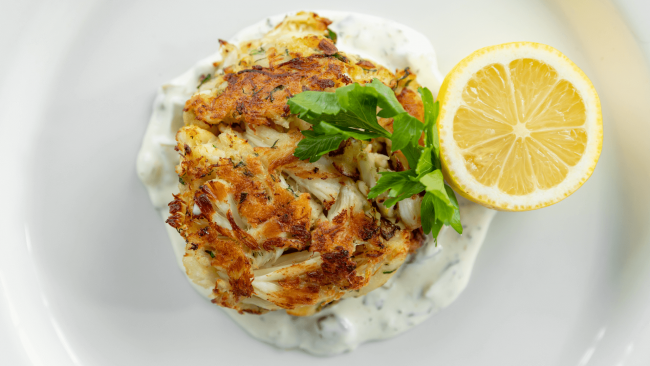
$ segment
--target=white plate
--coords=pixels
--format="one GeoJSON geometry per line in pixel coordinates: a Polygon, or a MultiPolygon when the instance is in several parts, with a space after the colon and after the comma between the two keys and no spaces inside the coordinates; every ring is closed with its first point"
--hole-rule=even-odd
{"type": "Polygon", "coordinates": [[[443,74],[477,47],[524,39],[553,45],[575,61],[591,77],[603,101],[605,136],[603,156],[592,178],[574,195],[551,208],[525,213],[497,213],[467,289],[453,305],[400,338],[363,345],[357,351],[330,359],[277,350],[251,339],[228,318],[192,290],[177,270],[164,230],[136,176],[134,164],[156,88],[217,49],[217,38],[229,38],[238,30],[266,16],[306,7],[305,3],[186,1],[168,4],[148,0],[128,5],[111,2],[19,2],[0,7],[0,122],[2,126],[2,190],[0,270],[0,365],[80,365],[303,364],[379,362],[383,365],[417,361],[448,365],[650,365],[650,233],[648,229],[650,196],[646,188],[650,173],[649,127],[650,73],[647,58],[649,28],[637,14],[648,10],[647,5],[621,1],[624,17],[607,1],[522,2],[518,0],[446,2],[356,2],[333,0],[312,6],[367,13],[403,22],[427,35],[435,47],[443,74]]]}

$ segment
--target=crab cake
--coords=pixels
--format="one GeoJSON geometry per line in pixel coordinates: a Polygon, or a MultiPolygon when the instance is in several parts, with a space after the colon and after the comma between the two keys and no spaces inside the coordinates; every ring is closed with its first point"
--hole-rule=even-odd
{"type": "MultiPolygon", "coordinates": [[[[189,279],[198,285],[212,290],[212,302],[241,312],[258,313],[282,309],[293,315],[309,315],[343,298],[361,296],[384,284],[422,242],[419,207],[421,198],[416,195],[388,209],[383,204],[385,194],[374,200],[367,199],[368,190],[376,184],[380,172],[409,169],[401,152],[390,153],[390,141],[379,139],[368,141],[348,140],[316,162],[301,161],[292,153],[310,125],[291,113],[286,100],[303,91],[331,91],[354,82],[365,84],[376,78],[393,89],[399,101],[410,114],[421,120],[424,113],[414,74],[405,69],[394,73],[371,61],[339,51],[327,28],[330,21],[315,14],[303,12],[287,18],[261,39],[236,45],[221,41],[222,62],[214,65],[214,72],[200,80],[198,91],[184,105],[184,126],[176,134],[176,149],[181,157],[177,168],[180,192],[169,205],[171,214],[167,221],[187,241],[183,261],[189,279]]],[[[379,124],[392,131],[392,120],[379,118],[379,124]]]]}

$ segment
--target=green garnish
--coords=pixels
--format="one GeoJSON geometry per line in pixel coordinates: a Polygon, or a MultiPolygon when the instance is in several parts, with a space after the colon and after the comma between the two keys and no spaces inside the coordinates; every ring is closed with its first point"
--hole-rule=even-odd
{"type": "Polygon", "coordinates": [[[183,177],[179,177],[179,183],[180,183],[184,185],[186,184],[182,178],[183,177]]]}
{"type": "Polygon", "coordinates": [[[390,271],[383,271],[383,274],[389,274],[394,272],[397,270],[394,270],[390,271]]]}
{"type": "Polygon", "coordinates": [[[334,57],[343,62],[346,63],[350,60],[347,59],[347,57],[343,56],[337,52],[331,56],[334,57]]]}
{"type": "Polygon", "coordinates": [[[261,47],[258,49],[257,49],[250,51],[250,55],[257,55],[265,52],[265,50],[261,47]]]}
{"type": "Polygon", "coordinates": [[[401,77],[397,79],[397,83],[398,82],[406,78],[410,75],[410,68],[408,67],[407,66],[404,70],[404,75],[401,77]]]}
{"type": "Polygon", "coordinates": [[[328,28],[328,30],[327,28],[328,33],[325,37],[331,39],[334,44],[338,43],[337,42],[337,34],[335,32],[328,28]]]}
{"type": "Polygon", "coordinates": [[[215,256],[214,252],[207,250],[204,251],[209,254],[211,257],[211,258],[215,258],[215,256]]]}
{"type": "Polygon", "coordinates": [[[212,76],[211,74],[207,74],[206,76],[201,79],[199,85],[198,84],[197,88],[198,90],[201,86],[212,78],[212,76]]]}
{"type": "Polygon", "coordinates": [[[270,91],[266,99],[270,99],[271,102],[275,101],[274,100],[273,94],[277,91],[279,90],[283,90],[284,89],[284,85],[279,85],[270,91]]]}
{"type": "Polygon", "coordinates": [[[434,103],[432,93],[426,88],[419,88],[424,106],[425,122],[421,122],[406,112],[395,96],[394,92],[377,79],[363,86],[357,83],[339,88],[334,92],[324,92],[306,91],[296,95],[287,101],[291,112],[312,125],[313,129],[303,131],[304,139],[299,142],[294,153],[301,160],[317,161],[321,156],[339,148],[340,144],[349,138],[367,141],[374,138],[383,137],[392,140],[392,151],[400,150],[405,156],[411,169],[399,172],[380,172],[381,178],[368,194],[368,199],[374,199],[388,190],[384,205],[390,207],[407,198],[425,192],[421,205],[421,218],[424,234],[432,233],[435,239],[443,225],[448,225],[455,229],[458,233],[462,233],[458,203],[452,189],[444,183],[439,156],[439,142],[436,124],[439,107],[438,102],[434,103]],[[393,118],[393,133],[389,132],[379,125],[376,117],[393,118]],[[425,135],[425,146],[421,147],[418,143],[423,131],[425,135]],[[381,110],[377,113],[378,106],[381,110]]]}
{"type": "Polygon", "coordinates": [[[276,145],[279,140],[280,139],[276,140],[270,148],[272,149],[276,149],[277,148],[276,145]]]}

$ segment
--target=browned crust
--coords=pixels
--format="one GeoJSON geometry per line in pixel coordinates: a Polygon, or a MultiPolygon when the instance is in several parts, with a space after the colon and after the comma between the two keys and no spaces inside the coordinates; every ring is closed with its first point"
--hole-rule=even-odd
{"type": "Polygon", "coordinates": [[[230,210],[226,217],[231,226],[232,231],[219,226],[220,233],[244,244],[252,250],[258,250],[262,244],[265,248],[289,246],[300,250],[307,245],[310,239],[309,231],[311,210],[309,203],[310,196],[306,193],[296,196],[291,192],[279,186],[263,166],[258,157],[249,156],[241,163],[235,164],[229,159],[221,158],[218,165],[213,166],[213,175],[218,179],[229,182],[230,187],[225,187],[221,182],[212,180],[198,187],[195,194],[195,202],[205,216],[209,219],[215,212],[214,207],[217,201],[225,201],[228,193],[233,195],[237,203],[237,208],[240,216],[246,220],[252,227],[264,226],[261,236],[268,239],[257,241],[237,224],[230,210]],[[280,236],[283,232],[289,234],[291,240],[270,240],[280,236]]]}
{"type": "Polygon", "coordinates": [[[353,213],[348,210],[344,210],[330,221],[322,222],[313,230],[311,250],[317,252],[326,253],[340,247],[350,252],[354,252],[354,241],[360,241],[371,242],[375,245],[382,246],[379,235],[379,228],[375,219],[368,216],[363,212],[353,213]]]}
{"type": "Polygon", "coordinates": [[[414,117],[421,121],[424,121],[424,107],[421,98],[418,93],[408,88],[404,88],[397,96],[397,98],[400,103],[409,114],[414,117]]]}
{"type": "Polygon", "coordinates": [[[322,50],[324,54],[330,56],[335,54],[339,51],[338,50],[334,44],[328,39],[325,38],[321,39],[318,45],[318,48],[322,50]]]}
{"type": "Polygon", "coordinates": [[[371,62],[366,60],[361,60],[355,64],[365,69],[373,69],[377,67],[371,62]]]}
{"type": "Polygon", "coordinates": [[[356,264],[353,260],[352,262],[350,253],[341,246],[337,246],[333,251],[322,254],[323,262],[321,266],[322,276],[317,277],[320,284],[323,285],[335,284],[342,289],[356,289],[361,287],[364,281],[363,277],[356,275],[356,264]]]}
{"type": "MultiPolygon", "coordinates": [[[[288,116],[289,112],[286,107],[286,102],[288,98],[305,90],[321,91],[350,84],[351,80],[345,74],[350,66],[337,59],[326,55],[317,54],[306,57],[298,57],[274,67],[264,68],[259,66],[224,75],[228,85],[226,89],[218,96],[195,95],[186,102],[184,111],[192,115],[196,120],[210,124],[217,124],[221,122],[232,123],[236,121],[243,121],[250,125],[265,125],[272,126],[274,121],[288,116]]],[[[323,38],[320,42],[327,45],[323,38]]]]}
{"type": "Polygon", "coordinates": [[[174,199],[168,204],[170,213],[170,217],[166,221],[166,223],[178,230],[182,226],[182,222],[184,218],[183,212],[184,208],[184,202],[179,195],[173,194],[174,199]]]}

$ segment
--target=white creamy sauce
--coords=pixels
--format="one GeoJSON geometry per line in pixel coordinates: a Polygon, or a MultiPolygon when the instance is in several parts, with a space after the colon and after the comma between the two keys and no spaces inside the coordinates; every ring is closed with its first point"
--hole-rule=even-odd
{"type": "MultiPolygon", "coordinates": [[[[276,311],[261,315],[240,314],[230,309],[222,309],[255,338],[284,349],[298,348],[317,355],[330,355],[352,350],[364,342],[392,337],[420,323],[455,300],[467,284],[477,254],[495,212],[459,197],[460,209],[464,232],[461,236],[447,226],[441,230],[437,246],[429,236],[425,245],[412,255],[391,279],[383,286],[362,297],[345,299],[312,316],[296,317],[288,315],[283,311],[276,311]]],[[[222,59],[218,53],[203,60],[185,73],[161,87],[155,100],[153,114],[149,123],[137,161],[138,175],[147,188],[151,200],[163,219],[168,217],[168,202],[172,200],[172,193],[178,193],[178,178],[173,169],[180,159],[174,149],[176,132],[183,125],[182,112],[185,103],[196,91],[199,76],[213,71],[212,63],[222,59]]],[[[410,67],[417,75],[419,83],[434,91],[438,90],[442,77],[438,70],[433,49],[425,36],[403,25],[371,16],[351,13],[320,11],[316,13],[334,21],[330,28],[339,34],[337,47],[346,53],[357,54],[392,69],[410,67]]],[[[285,17],[280,14],[240,31],[230,42],[234,44],[261,37],[285,17]]],[[[185,272],[182,262],[185,246],[183,238],[170,226],[166,226],[181,270],[185,272]]],[[[191,284],[205,296],[209,297],[211,290],[191,284]]]]}

